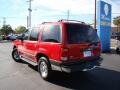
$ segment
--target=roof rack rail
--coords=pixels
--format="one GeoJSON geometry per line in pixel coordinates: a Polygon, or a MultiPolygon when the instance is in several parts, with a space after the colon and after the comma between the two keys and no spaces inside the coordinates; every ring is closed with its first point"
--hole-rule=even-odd
{"type": "Polygon", "coordinates": [[[53,23],[51,22],[42,22],[42,24],[49,23],[53,23]]]}
{"type": "Polygon", "coordinates": [[[84,24],[86,23],[81,21],[76,20],[72,20],[62,19],[57,22],[62,22],[66,21],[70,22],[68,21],[78,22],[84,24]]]}

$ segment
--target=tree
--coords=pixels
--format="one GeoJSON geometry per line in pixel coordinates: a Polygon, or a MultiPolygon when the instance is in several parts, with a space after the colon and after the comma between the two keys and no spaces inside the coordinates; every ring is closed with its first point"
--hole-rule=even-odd
{"type": "Polygon", "coordinates": [[[6,37],[9,33],[13,33],[14,32],[11,26],[9,25],[3,25],[1,29],[0,30],[2,34],[2,35],[6,35],[6,37]]]}
{"type": "Polygon", "coordinates": [[[120,24],[120,16],[118,16],[114,18],[113,23],[113,24],[118,26],[119,28],[120,24]]]}
{"type": "Polygon", "coordinates": [[[20,34],[25,32],[26,31],[26,27],[22,26],[18,26],[15,30],[16,34],[20,34]]]}

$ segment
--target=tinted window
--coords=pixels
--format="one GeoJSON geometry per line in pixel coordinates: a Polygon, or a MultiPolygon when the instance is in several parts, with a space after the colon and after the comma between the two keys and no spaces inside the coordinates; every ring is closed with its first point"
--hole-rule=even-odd
{"type": "Polygon", "coordinates": [[[38,33],[38,28],[33,28],[31,31],[29,40],[33,41],[37,41],[38,39],[38,35],[39,31],[38,33]]]}
{"type": "Polygon", "coordinates": [[[93,30],[90,26],[86,25],[74,24],[66,24],[67,33],[68,37],[68,43],[75,44],[89,42],[98,42],[99,40],[99,39],[95,30],[93,30]]]}
{"type": "Polygon", "coordinates": [[[46,42],[54,42],[59,43],[60,41],[60,26],[58,25],[45,25],[43,33],[42,40],[46,42]]]}
{"type": "Polygon", "coordinates": [[[25,32],[22,36],[23,40],[28,40],[30,32],[29,34],[29,30],[25,32]]]}

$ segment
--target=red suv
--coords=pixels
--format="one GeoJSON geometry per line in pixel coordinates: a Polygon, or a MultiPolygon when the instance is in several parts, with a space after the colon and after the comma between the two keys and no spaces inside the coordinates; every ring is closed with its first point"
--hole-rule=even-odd
{"type": "Polygon", "coordinates": [[[49,79],[52,74],[53,69],[54,70],[66,72],[85,71],[92,69],[97,66],[100,66],[102,60],[101,55],[101,46],[100,41],[95,30],[89,25],[88,25],[83,22],[71,20],[61,20],[57,22],[45,22],[40,25],[39,26],[25,32],[22,36],[22,37],[17,40],[14,41],[14,45],[12,53],[12,56],[13,58],[16,62],[25,61],[35,66],[38,66],[38,70],[42,78],[46,80],[49,79]]]}

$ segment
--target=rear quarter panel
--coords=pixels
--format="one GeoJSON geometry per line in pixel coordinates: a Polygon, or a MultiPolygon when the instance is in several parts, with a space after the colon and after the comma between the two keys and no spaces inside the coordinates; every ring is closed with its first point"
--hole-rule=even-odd
{"type": "Polygon", "coordinates": [[[60,59],[61,47],[63,45],[56,43],[42,42],[39,44],[38,53],[41,53],[47,56],[49,57],[47,58],[57,61],[61,60],[60,59]]]}

